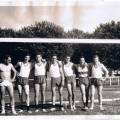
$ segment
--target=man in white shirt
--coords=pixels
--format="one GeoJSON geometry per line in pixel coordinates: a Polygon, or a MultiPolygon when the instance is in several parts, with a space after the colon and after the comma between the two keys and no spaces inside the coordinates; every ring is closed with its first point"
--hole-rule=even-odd
{"type": "Polygon", "coordinates": [[[64,81],[64,77],[62,69],[62,65],[61,67],[57,60],[57,56],[58,55],[54,54],[52,56],[52,62],[48,63],[47,66],[47,70],[49,70],[51,76],[51,80],[52,94],[52,105],[53,105],[51,109],[51,111],[55,111],[56,110],[55,107],[56,93],[56,85],[58,88],[60,99],[60,106],[62,111],[64,111],[63,104],[63,89],[64,81]]]}
{"type": "Polygon", "coordinates": [[[63,69],[65,77],[65,81],[67,85],[68,94],[68,98],[70,106],[71,111],[74,111],[76,109],[75,105],[75,101],[76,95],[75,97],[76,85],[76,78],[75,80],[76,74],[74,65],[70,60],[71,57],[68,55],[66,55],[65,60],[65,62],[63,64],[63,69]]]}
{"type": "Polygon", "coordinates": [[[15,67],[15,68],[20,67],[20,71],[17,73],[18,75],[17,79],[18,89],[20,102],[21,106],[21,110],[18,112],[23,112],[23,106],[22,103],[23,105],[22,94],[22,89],[24,88],[25,93],[26,97],[27,111],[28,113],[32,113],[29,109],[29,105],[30,101],[29,96],[29,77],[30,71],[32,68],[32,66],[30,62],[29,63],[30,58],[30,54],[28,53],[27,52],[24,56],[24,61],[22,62],[18,62],[16,66],[15,67]]]}
{"type": "Polygon", "coordinates": [[[39,53],[36,53],[36,60],[33,64],[34,73],[34,77],[35,91],[35,98],[36,108],[35,112],[36,112],[40,111],[38,109],[38,101],[40,86],[41,88],[41,96],[42,106],[42,110],[43,112],[47,112],[45,108],[44,109],[45,100],[45,96],[46,82],[46,61],[45,60],[43,61],[41,53],[37,52],[39,53]]]}
{"type": "Polygon", "coordinates": [[[5,114],[5,99],[4,101],[5,97],[5,89],[6,87],[9,93],[10,97],[11,104],[12,110],[13,115],[14,114],[17,114],[15,110],[14,99],[14,91],[13,87],[12,82],[15,81],[16,74],[16,70],[15,69],[11,63],[11,56],[7,55],[4,57],[4,62],[0,64],[0,72],[1,80],[0,84],[1,94],[1,100],[2,110],[1,114],[5,114]],[[13,77],[11,80],[11,70],[12,70],[14,74],[13,73],[13,77]]]}
{"type": "Polygon", "coordinates": [[[105,81],[108,74],[108,71],[104,65],[99,62],[99,57],[96,55],[94,55],[93,59],[93,63],[91,63],[89,69],[90,67],[91,79],[91,107],[88,109],[93,110],[94,105],[94,101],[95,87],[97,88],[98,92],[99,104],[100,110],[104,110],[102,106],[102,86],[103,88],[102,82],[105,81]],[[102,75],[104,71],[105,76],[103,77],[102,75]]]}

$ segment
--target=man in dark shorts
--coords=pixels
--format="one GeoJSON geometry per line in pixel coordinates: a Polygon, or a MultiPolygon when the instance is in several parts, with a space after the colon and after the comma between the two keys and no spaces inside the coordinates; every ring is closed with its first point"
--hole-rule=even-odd
{"type": "Polygon", "coordinates": [[[25,92],[26,97],[27,111],[28,113],[32,113],[29,109],[29,105],[30,101],[29,96],[29,74],[32,67],[32,64],[29,62],[30,58],[30,54],[29,53],[25,53],[24,57],[24,61],[22,62],[18,62],[16,66],[15,67],[15,68],[20,67],[20,71],[17,73],[18,75],[17,79],[18,89],[20,102],[21,106],[21,110],[18,112],[23,112],[23,107],[22,92],[23,87],[25,92]]]}
{"type": "Polygon", "coordinates": [[[58,55],[54,54],[52,56],[52,62],[48,63],[47,64],[47,70],[49,70],[50,71],[51,79],[52,95],[52,100],[53,108],[52,106],[51,111],[55,111],[56,110],[55,107],[56,91],[56,85],[58,88],[60,99],[60,106],[62,111],[64,111],[63,104],[63,89],[64,81],[64,77],[62,69],[62,65],[61,67],[57,60],[57,56],[58,55]]]}
{"type": "Polygon", "coordinates": [[[74,65],[71,61],[70,63],[70,57],[68,54],[65,58],[65,62],[63,64],[63,69],[65,77],[65,81],[67,85],[68,93],[68,98],[70,106],[71,111],[74,111],[76,109],[75,104],[75,99],[76,95],[75,97],[76,85],[76,78],[75,80],[76,74],[74,65]]]}
{"type": "Polygon", "coordinates": [[[41,96],[42,106],[42,110],[43,112],[47,112],[45,108],[44,109],[45,100],[45,96],[46,82],[46,61],[45,60],[43,61],[41,53],[37,52],[36,55],[36,60],[34,64],[33,62],[34,73],[34,77],[35,91],[35,98],[36,108],[35,112],[36,112],[40,111],[38,109],[38,103],[39,91],[41,87],[41,96]]]}
{"type": "Polygon", "coordinates": [[[103,84],[102,86],[103,81],[105,81],[108,74],[108,71],[104,65],[99,62],[99,57],[96,55],[94,55],[93,59],[93,63],[91,63],[89,69],[90,67],[91,79],[91,107],[88,109],[93,110],[94,104],[94,100],[95,88],[97,88],[98,92],[99,104],[100,110],[104,110],[102,106],[102,90],[103,84]],[[102,76],[102,75],[104,71],[105,77],[102,76]]]}
{"type": "Polygon", "coordinates": [[[80,85],[80,90],[82,94],[80,95],[82,95],[82,99],[84,107],[83,109],[86,110],[88,109],[88,104],[89,90],[89,72],[88,65],[85,61],[85,59],[82,55],[80,58],[80,63],[78,65],[78,73],[80,85]]]}

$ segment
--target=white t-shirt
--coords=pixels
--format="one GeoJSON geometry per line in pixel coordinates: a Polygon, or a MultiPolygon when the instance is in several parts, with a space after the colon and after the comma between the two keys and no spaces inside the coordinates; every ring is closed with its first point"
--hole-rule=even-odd
{"type": "Polygon", "coordinates": [[[65,76],[73,76],[73,71],[72,66],[73,68],[73,63],[70,62],[68,66],[64,64],[63,67],[65,76]]]}
{"type": "Polygon", "coordinates": [[[54,66],[51,62],[50,71],[50,73],[51,77],[58,78],[56,77],[60,77],[60,69],[58,64],[57,62],[54,66]]]}
{"type": "Polygon", "coordinates": [[[45,68],[46,64],[42,62],[41,61],[41,65],[38,65],[35,61],[35,68],[34,72],[35,76],[44,75],[45,75],[45,68]]]}
{"type": "Polygon", "coordinates": [[[0,65],[0,69],[1,73],[0,73],[2,81],[3,80],[9,80],[10,82],[11,76],[11,69],[13,66],[10,62],[9,65],[6,65],[2,63],[0,65]]]}
{"type": "Polygon", "coordinates": [[[95,78],[102,78],[102,73],[103,75],[102,68],[104,70],[105,69],[107,71],[104,65],[100,63],[99,63],[97,67],[96,68],[93,64],[92,67],[92,76],[90,77],[95,78]]]}
{"type": "Polygon", "coordinates": [[[31,64],[30,63],[26,64],[22,63],[24,62],[19,62],[20,68],[19,76],[23,77],[27,77],[28,78],[29,77],[31,64]]]}
{"type": "Polygon", "coordinates": [[[86,65],[83,69],[80,65],[79,63],[78,67],[79,77],[88,77],[88,67],[86,65]]]}

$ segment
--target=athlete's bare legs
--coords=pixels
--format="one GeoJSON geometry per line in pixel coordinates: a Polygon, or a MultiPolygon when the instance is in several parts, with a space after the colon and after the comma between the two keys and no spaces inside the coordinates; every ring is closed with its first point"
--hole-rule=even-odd
{"type": "Polygon", "coordinates": [[[5,112],[5,103],[4,99],[5,97],[5,87],[3,86],[0,87],[1,89],[1,99],[2,111],[1,113],[4,114],[5,112]]]}
{"type": "Polygon", "coordinates": [[[72,103],[72,95],[71,84],[67,84],[68,96],[68,98],[71,110],[73,110],[72,103]]]}
{"type": "Polygon", "coordinates": [[[23,104],[22,91],[22,86],[20,85],[18,85],[18,89],[19,97],[20,102],[21,110],[23,109],[23,104]]]}
{"type": "Polygon", "coordinates": [[[95,86],[93,85],[91,85],[91,105],[90,109],[92,110],[94,106],[94,100],[95,90],[95,86]]]}
{"type": "Polygon", "coordinates": [[[75,97],[76,86],[76,82],[72,84],[72,97],[73,105],[73,109],[76,109],[75,104],[76,95],[75,97]]]}
{"type": "Polygon", "coordinates": [[[99,105],[101,110],[103,110],[102,105],[102,87],[104,86],[99,86],[97,87],[98,93],[99,105]]]}

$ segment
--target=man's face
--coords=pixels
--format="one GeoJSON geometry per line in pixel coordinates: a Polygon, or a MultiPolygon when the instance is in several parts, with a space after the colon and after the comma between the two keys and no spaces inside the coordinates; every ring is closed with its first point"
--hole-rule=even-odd
{"type": "Polygon", "coordinates": [[[96,63],[100,62],[99,61],[99,59],[100,58],[97,57],[93,58],[93,62],[96,63]]]}
{"type": "Polygon", "coordinates": [[[54,64],[57,60],[57,56],[52,56],[52,61],[54,64]]]}
{"type": "Polygon", "coordinates": [[[70,57],[68,55],[65,60],[67,63],[70,62],[70,57]]]}
{"type": "Polygon", "coordinates": [[[39,61],[37,62],[41,61],[42,57],[41,55],[36,55],[36,61],[39,61]]]}
{"type": "Polygon", "coordinates": [[[6,61],[7,64],[11,63],[11,57],[8,57],[8,59],[6,61]]]}
{"type": "Polygon", "coordinates": [[[25,62],[28,62],[30,60],[30,56],[25,56],[25,62]]]}
{"type": "Polygon", "coordinates": [[[80,58],[80,63],[83,64],[85,63],[85,59],[84,58],[80,58]]]}

